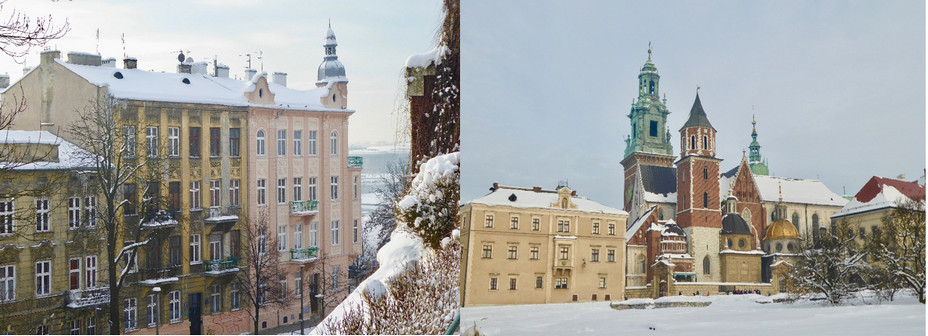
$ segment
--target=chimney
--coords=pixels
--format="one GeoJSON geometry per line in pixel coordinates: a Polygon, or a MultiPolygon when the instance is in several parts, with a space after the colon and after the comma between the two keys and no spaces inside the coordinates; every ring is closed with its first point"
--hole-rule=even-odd
{"type": "Polygon", "coordinates": [[[256,75],[257,71],[257,70],[249,68],[247,69],[245,69],[245,80],[248,81],[252,80],[252,78],[256,75]]]}
{"type": "Polygon", "coordinates": [[[137,59],[133,57],[127,57],[123,59],[124,63],[124,69],[136,69],[137,67],[137,59]]]}
{"type": "Polygon", "coordinates": [[[71,64],[83,65],[94,66],[101,66],[101,57],[100,55],[81,52],[68,52],[68,63],[71,64]]]}
{"type": "Polygon", "coordinates": [[[533,191],[536,192],[541,192],[542,188],[539,186],[535,186],[534,188],[533,186],[533,191]]]}
{"type": "Polygon", "coordinates": [[[576,190],[572,190],[571,192],[571,196],[575,196],[573,197],[577,196],[577,194],[576,190]]]}
{"type": "Polygon", "coordinates": [[[274,72],[272,75],[272,82],[280,85],[286,87],[287,85],[287,73],[281,72],[274,72]]]}
{"type": "Polygon", "coordinates": [[[113,68],[115,68],[116,64],[116,59],[111,57],[110,58],[104,59],[101,62],[101,66],[113,68]]]}
{"type": "Polygon", "coordinates": [[[48,50],[46,51],[42,51],[40,54],[40,65],[50,64],[53,63],[55,59],[59,59],[60,57],[60,51],[56,50],[48,50]]]}
{"type": "Polygon", "coordinates": [[[198,62],[196,63],[192,63],[191,66],[191,73],[194,74],[200,74],[205,75],[207,72],[208,67],[208,63],[206,62],[198,62]]]}
{"type": "Polygon", "coordinates": [[[229,78],[229,67],[225,65],[217,65],[215,69],[215,77],[224,78],[229,78]]]}
{"type": "Polygon", "coordinates": [[[177,73],[185,73],[189,74],[192,73],[192,64],[188,63],[181,63],[177,65],[177,73]]]}
{"type": "Polygon", "coordinates": [[[10,81],[10,76],[7,74],[0,74],[0,88],[4,89],[8,87],[9,87],[10,81]]]}

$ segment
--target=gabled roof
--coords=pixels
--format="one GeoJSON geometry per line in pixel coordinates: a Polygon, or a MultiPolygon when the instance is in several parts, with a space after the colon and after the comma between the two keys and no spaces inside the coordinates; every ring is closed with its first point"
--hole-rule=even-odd
{"type": "Polygon", "coordinates": [[[925,186],[918,183],[873,176],[843,208],[834,214],[831,218],[836,218],[854,214],[877,210],[894,207],[900,202],[908,200],[925,200],[926,191],[925,186]]]}
{"type": "Polygon", "coordinates": [[[640,217],[633,221],[627,221],[628,225],[626,229],[626,237],[633,237],[634,233],[638,231],[643,224],[651,215],[657,207],[657,205],[652,206],[646,211],[640,217]]]}
{"type": "Polygon", "coordinates": [[[18,171],[39,170],[57,170],[83,168],[90,168],[94,166],[93,157],[89,152],[66,140],[46,131],[0,130],[0,145],[13,144],[32,144],[53,145],[57,145],[57,153],[40,152],[42,149],[36,149],[36,161],[25,163],[18,163],[0,162],[0,168],[18,171]],[[57,156],[57,160],[49,160],[47,159],[57,156]]]}
{"type": "Polygon", "coordinates": [[[761,200],[764,202],[778,202],[780,195],[780,187],[782,187],[782,192],[783,202],[788,203],[811,204],[833,206],[844,206],[848,201],[832,191],[820,181],[811,179],[798,179],[779,177],[760,175],[753,175],[756,184],[760,193],[761,200]]]}
{"type": "Polygon", "coordinates": [[[500,186],[488,194],[479,198],[466,202],[469,204],[481,204],[495,206],[507,206],[519,208],[531,208],[558,209],[568,211],[579,211],[621,215],[627,215],[628,213],[622,210],[612,208],[579,196],[572,196],[569,200],[578,208],[564,209],[550,206],[558,201],[558,193],[555,191],[547,190],[535,191],[531,189],[500,186]]]}
{"type": "Polygon", "coordinates": [[[697,92],[696,98],[689,114],[689,118],[681,128],[680,130],[690,127],[707,127],[715,130],[709,121],[705,112],[702,106],[698,93],[697,92]]]}

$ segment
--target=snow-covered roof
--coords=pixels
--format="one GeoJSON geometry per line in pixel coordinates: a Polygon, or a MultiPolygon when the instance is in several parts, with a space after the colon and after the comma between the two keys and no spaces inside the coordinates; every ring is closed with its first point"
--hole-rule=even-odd
{"type": "Polygon", "coordinates": [[[223,77],[215,77],[204,74],[176,73],[157,72],[138,69],[119,69],[111,67],[71,64],[58,59],[57,63],[97,86],[107,86],[110,94],[116,98],[136,100],[238,106],[281,107],[290,109],[336,111],[348,112],[351,110],[333,109],[325,108],[320,101],[321,97],[328,96],[332,83],[322,88],[315,88],[305,91],[288,88],[282,85],[268,81],[268,88],[274,95],[274,105],[250,104],[244,94],[253,91],[257,79],[268,76],[264,73],[257,74],[252,78],[245,80],[223,77]]]}
{"type": "MultiPolygon", "coordinates": [[[[782,192],[783,202],[788,203],[813,204],[818,205],[841,206],[847,205],[847,200],[828,189],[821,181],[809,179],[798,179],[760,175],[753,175],[761,195],[761,199],[765,202],[778,202],[780,195],[779,189],[782,185],[782,192]]],[[[727,189],[722,195],[728,195],[727,189]]]]}
{"type": "Polygon", "coordinates": [[[899,203],[908,200],[925,199],[925,186],[917,183],[873,176],[861,189],[843,208],[830,217],[835,218],[871,211],[894,207],[899,203]]]}
{"type": "Polygon", "coordinates": [[[760,250],[740,251],[728,249],[724,249],[718,253],[723,254],[732,254],[751,255],[766,255],[765,251],[760,250]]]}
{"type": "MultiPolygon", "coordinates": [[[[93,167],[93,161],[87,162],[90,157],[89,152],[66,140],[46,131],[1,130],[0,131],[0,144],[30,144],[57,145],[57,161],[41,161],[55,156],[51,153],[34,153],[38,161],[26,163],[9,163],[11,162],[0,163],[0,167],[16,170],[49,170],[83,168],[93,167]]],[[[37,149],[37,151],[42,151],[42,149],[37,149]]]]}
{"type": "Polygon", "coordinates": [[[572,196],[570,200],[577,208],[565,209],[551,206],[557,202],[559,197],[557,192],[548,190],[536,191],[529,189],[499,186],[492,192],[482,197],[466,202],[472,204],[481,204],[495,206],[508,206],[518,208],[531,208],[554,209],[569,211],[578,211],[620,215],[629,215],[625,211],[606,206],[591,200],[582,197],[572,196]],[[515,200],[511,202],[512,195],[515,195],[515,200]]]}
{"type": "Polygon", "coordinates": [[[639,229],[647,219],[654,211],[657,207],[655,204],[637,219],[628,226],[626,232],[626,237],[632,237],[639,229]]]}
{"type": "Polygon", "coordinates": [[[441,64],[442,59],[451,51],[447,46],[440,45],[427,52],[409,56],[406,61],[405,66],[408,68],[425,68],[432,64],[441,64]]]}

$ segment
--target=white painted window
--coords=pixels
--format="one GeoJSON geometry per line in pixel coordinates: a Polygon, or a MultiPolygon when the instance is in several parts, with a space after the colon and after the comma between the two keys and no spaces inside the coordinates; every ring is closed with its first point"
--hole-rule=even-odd
{"type": "Polygon", "coordinates": [[[81,324],[79,319],[75,319],[70,321],[70,334],[75,335],[79,335],[81,331],[81,324]]]}
{"type": "Polygon", "coordinates": [[[158,308],[158,301],[156,295],[152,294],[147,296],[147,319],[149,328],[157,326],[158,308]]]}
{"type": "Polygon", "coordinates": [[[301,201],[302,199],[302,178],[293,178],[293,189],[294,191],[293,196],[293,200],[296,201],[301,201]]]}
{"type": "Polygon", "coordinates": [[[35,263],[35,275],[36,279],[35,284],[36,296],[44,296],[50,294],[51,266],[51,261],[42,261],[35,263]]]}
{"type": "Polygon", "coordinates": [[[240,293],[238,285],[238,283],[234,282],[232,282],[230,286],[231,286],[230,295],[230,304],[231,310],[236,310],[240,309],[240,293]]]}
{"type": "Polygon", "coordinates": [[[337,201],[338,199],[338,177],[333,175],[330,179],[331,183],[331,200],[333,201],[337,201]]]}
{"type": "Polygon", "coordinates": [[[282,226],[278,226],[277,230],[278,234],[277,233],[278,252],[282,252],[286,251],[287,244],[286,239],[287,241],[287,226],[285,225],[280,225],[282,226]]]}
{"type": "Polygon", "coordinates": [[[85,276],[86,288],[95,288],[97,284],[97,256],[87,256],[85,259],[85,276]]]}
{"type": "Polygon", "coordinates": [[[96,321],[94,317],[89,317],[87,320],[87,334],[90,335],[95,335],[96,333],[96,321]]]}
{"type": "Polygon", "coordinates": [[[266,179],[258,179],[257,182],[257,201],[258,205],[266,205],[266,179]]]}
{"type": "Polygon", "coordinates": [[[230,181],[230,204],[233,206],[240,206],[240,180],[235,179],[230,181]]]}
{"type": "Polygon", "coordinates": [[[0,234],[12,234],[14,226],[14,200],[5,200],[0,202],[0,234]]]}
{"type": "Polygon", "coordinates": [[[36,232],[46,232],[50,231],[49,222],[49,199],[36,199],[36,232]]]}
{"type": "Polygon", "coordinates": [[[168,156],[173,157],[178,157],[180,149],[179,140],[179,127],[168,127],[168,156]]]}
{"type": "Polygon", "coordinates": [[[336,292],[340,291],[339,290],[339,267],[337,266],[333,266],[332,271],[332,290],[336,292]]]}
{"type": "Polygon", "coordinates": [[[339,220],[334,220],[336,221],[332,221],[331,225],[332,239],[332,245],[338,245],[339,243],[339,220]]]}
{"type": "Polygon", "coordinates": [[[190,197],[191,209],[195,210],[200,209],[200,181],[192,181],[190,184],[190,197]]]}
{"type": "Polygon", "coordinates": [[[96,227],[96,197],[92,196],[89,196],[84,198],[84,211],[86,222],[88,227],[96,227]]]}
{"type": "Polygon", "coordinates": [[[155,127],[150,126],[146,128],[146,141],[147,153],[148,157],[158,157],[158,127],[154,126],[155,127]]]}
{"type": "Polygon", "coordinates": [[[300,223],[294,226],[294,237],[293,248],[296,249],[302,249],[303,247],[303,225],[304,224],[300,223]]]}
{"type": "Polygon", "coordinates": [[[331,151],[331,156],[337,156],[338,154],[338,135],[336,131],[332,131],[330,137],[331,146],[330,153],[331,151]]]}
{"type": "Polygon", "coordinates": [[[317,154],[317,131],[315,130],[312,130],[308,131],[308,155],[311,156],[316,156],[317,154]]]}
{"type": "Polygon", "coordinates": [[[359,237],[359,221],[358,219],[354,219],[353,222],[353,243],[358,243],[359,237]]]}
{"type": "Polygon", "coordinates": [[[280,178],[282,179],[278,179],[277,186],[277,198],[278,204],[286,204],[286,178],[280,178]]]}
{"type": "Polygon", "coordinates": [[[124,299],[124,328],[127,330],[133,330],[137,328],[136,324],[137,314],[137,300],[134,298],[124,299]]]}
{"type": "Polygon", "coordinates": [[[80,226],[81,210],[80,197],[70,197],[68,203],[68,220],[69,228],[77,228],[80,226]]]}
{"type": "Polygon", "coordinates": [[[278,130],[277,133],[277,155],[280,156],[285,156],[286,154],[286,143],[287,131],[285,130],[278,130]]]}
{"type": "Polygon", "coordinates": [[[181,304],[180,291],[170,291],[169,294],[169,319],[170,323],[177,323],[181,321],[181,312],[180,314],[181,304]]]}
{"type": "Polygon", "coordinates": [[[221,180],[210,180],[210,191],[211,207],[221,207],[221,180]]]}
{"type": "Polygon", "coordinates": [[[314,221],[310,223],[310,247],[317,247],[318,245],[318,223],[314,221]]]}
{"type": "Polygon", "coordinates": [[[15,265],[5,265],[0,267],[0,302],[9,301],[15,300],[15,291],[16,287],[15,274],[15,265]]]}
{"type": "Polygon", "coordinates": [[[353,198],[354,200],[358,200],[359,196],[359,186],[360,188],[359,180],[359,176],[354,176],[353,179],[353,198]]]}
{"type": "Polygon", "coordinates": [[[257,132],[256,141],[256,154],[259,156],[264,156],[266,152],[265,151],[266,138],[264,130],[260,130],[257,132]]]}
{"type": "Polygon", "coordinates": [[[135,157],[136,153],[136,130],[134,126],[125,126],[123,129],[123,137],[125,150],[123,152],[125,157],[135,157]]]}
{"type": "Polygon", "coordinates": [[[298,298],[302,297],[302,279],[300,273],[296,273],[294,282],[295,286],[294,288],[295,292],[295,297],[298,298]]]}
{"type": "Polygon", "coordinates": [[[217,284],[211,286],[211,296],[210,294],[211,310],[212,314],[218,314],[221,310],[221,287],[217,284]]]}
{"type": "Polygon", "coordinates": [[[309,178],[308,179],[308,200],[316,200],[317,198],[316,194],[317,186],[317,178],[315,177],[311,177],[309,178]]]}
{"type": "Polygon", "coordinates": [[[197,234],[195,235],[190,235],[190,256],[191,264],[200,263],[201,261],[201,248],[200,244],[201,242],[201,236],[197,234]]]}
{"type": "Polygon", "coordinates": [[[69,260],[69,281],[69,290],[76,290],[81,288],[81,268],[80,266],[81,262],[81,258],[73,258],[69,260]]]}
{"type": "Polygon", "coordinates": [[[263,254],[267,252],[267,248],[266,231],[264,228],[260,228],[258,234],[258,250],[259,254],[263,254]]]}
{"type": "Polygon", "coordinates": [[[219,234],[211,234],[209,236],[210,256],[210,260],[216,261],[222,259],[222,251],[221,240],[222,236],[219,234]]]}
{"type": "Polygon", "coordinates": [[[293,152],[294,156],[301,156],[302,154],[302,131],[300,130],[294,130],[293,132],[294,136],[293,143],[293,152]]]}

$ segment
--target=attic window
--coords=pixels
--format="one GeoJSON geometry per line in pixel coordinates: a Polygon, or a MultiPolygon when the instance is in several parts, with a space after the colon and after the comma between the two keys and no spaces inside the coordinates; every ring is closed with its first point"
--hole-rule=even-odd
{"type": "Polygon", "coordinates": [[[333,102],[337,101],[336,100],[336,96],[334,93],[332,97],[333,102]]]}
{"type": "Polygon", "coordinates": [[[508,198],[511,202],[515,202],[517,200],[517,196],[513,193],[514,194],[511,194],[508,198]]]}
{"type": "Polygon", "coordinates": [[[185,84],[190,84],[190,80],[187,78],[183,78],[182,82],[185,84]]]}
{"type": "Polygon", "coordinates": [[[117,72],[114,73],[113,76],[118,79],[123,79],[123,77],[122,73],[117,71],[117,72]]]}
{"type": "Polygon", "coordinates": [[[259,89],[259,97],[263,97],[263,89],[259,89]]]}

